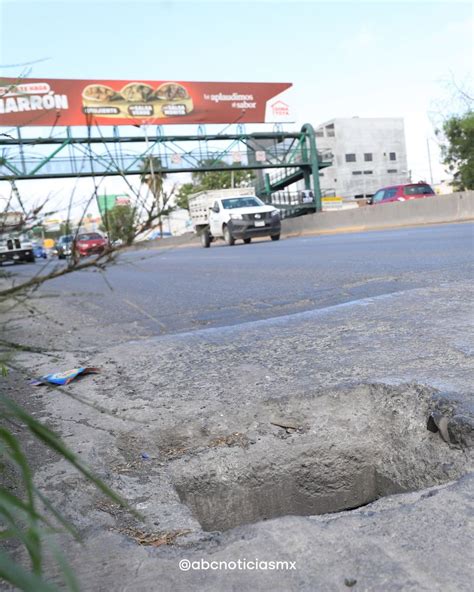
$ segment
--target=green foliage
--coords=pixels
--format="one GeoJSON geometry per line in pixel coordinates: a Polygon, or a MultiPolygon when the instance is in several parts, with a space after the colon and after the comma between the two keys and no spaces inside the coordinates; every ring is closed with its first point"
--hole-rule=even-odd
{"type": "Polygon", "coordinates": [[[177,206],[184,209],[189,209],[188,199],[190,195],[197,192],[218,189],[224,189],[234,187],[243,187],[251,185],[255,177],[253,171],[234,169],[222,160],[216,160],[208,159],[200,162],[200,166],[227,167],[229,170],[221,171],[208,171],[206,172],[196,171],[192,173],[192,183],[187,183],[182,185],[177,193],[177,206]]]}
{"type": "Polygon", "coordinates": [[[447,119],[443,125],[443,130],[446,143],[442,146],[443,162],[453,174],[455,189],[459,190],[474,189],[474,111],[470,110],[462,116],[453,116],[447,119]]]}
{"type": "Polygon", "coordinates": [[[46,546],[55,558],[62,572],[67,589],[74,592],[79,590],[75,577],[59,550],[48,544],[47,535],[58,531],[58,526],[64,528],[79,540],[78,535],[72,525],[68,523],[49,500],[35,486],[32,470],[18,438],[7,425],[23,425],[36,441],[49,448],[76,468],[84,477],[115,502],[130,509],[126,502],[116,494],[87,468],[79,457],[69,450],[57,435],[12,401],[0,396],[0,418],[3,425],[0,428],[0,456],[2,461],[0,468],[3,474],[8,467],[17,477],[18,485],[15,489],[8,487],[3,483],[0,487],[0,538],[4,540],[10,539],[20,543],[26,549],[32,567],[28,569],[12,560],[5,551],[0,551],[0,578],[23,591],[34,592],[57,592],[58,588],[44,580],[44,558],[46,546]]]}
{"type": "Polygon", "coordinates": [[[62,222],[60,225],[59,236],[69,235],[74,233],[73,227],[69,221],[65,221],[67,222],[62,222]]]}
{"type": "Polygon", "coordinates": [[[176,204],[178,208],[185,209],[189,209],[189,196],[194,193],[201,190],[193,183],[186,183],[181,185],[176,195],[176,204]]]}
{"type": "MultiPolygon", "coordinates": [[[[211,171],[203,172],[197,171],[192,174],[193,184],[200,187],[201,190],[224,189],[234,187],[242,187],[250,184],[254,178],[254,174],[250,171],[244,170],[236,170],[229,166],[229,170],[221,171],[211,171]]],[[[218,160],[203,160],[200,166],[228,166],[224,161],[218,160]]]]}
{"type": "Polygon", "coordinates": [[[164,189],[164,181],[167,177],[167,173],[163,171],[161,159],[154,156],[147,156],[142,160],[140,181],[147,185],[154,198],[160,233],[163,237],[163,217],[168,216],[176,209],[176,205],[173,205],[172,199],[174,195],[174,188],[167,193],[164,189]]]}
{"type": "Polygon", "coordinates": [[[126,244],[132,244],[135,234],[137,218],[135,209],[129,205],[118,205],[109,210],[104,214],[101,229],[107,233],[110,241],[122,240],[126,244]]]}
{"type": "Polygon", "coordinates": [[[148,186],[149,189],[153,196],[157,199],[161,196],[163,189],[163,182],[167,175],[162,169],[162,163],[160,158],[153,156],[147,156],[142,161],[141,167],[142,172],[140,176],[140,181],[148,186]]]}

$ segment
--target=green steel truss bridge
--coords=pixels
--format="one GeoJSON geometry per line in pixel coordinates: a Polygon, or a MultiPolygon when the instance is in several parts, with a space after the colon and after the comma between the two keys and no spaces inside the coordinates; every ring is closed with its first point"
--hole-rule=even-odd
{"type": "Polygon", "coordinates": [[[161,127],[157,126],[154,134],[146,132],[136,136],[122,136],[118,127],[113,127],[110,135],[102,135],[101,128],[87,128],[87,134],[81,137],[74,136],[70,127],[54,130],[56,135],[45,138],[26,137],[25,131],[18,128],[13,132],[0,134],[0,181],[115,176],[142,175],[146,169],[146,162],[159,162],[159,170],[166,174],[203,171],[251,170],[255,172],[257,194],[265,201],[287,211],[288,216],[321,210],[321,194],[319,182],[319,170],[333,164],[317,150],[314,130],[310,124],[305,124],[300,131],[294,132],[275,131],[247,134],[242,126],[238,126],[235,133],[206,134],[201,125],[195,135],[164,135],[161,127]],[[313,202],[303,204],[297,193],[290,191],[289,187],[299,181],[303,181],[305,189],[312,192],[313,202]]]}

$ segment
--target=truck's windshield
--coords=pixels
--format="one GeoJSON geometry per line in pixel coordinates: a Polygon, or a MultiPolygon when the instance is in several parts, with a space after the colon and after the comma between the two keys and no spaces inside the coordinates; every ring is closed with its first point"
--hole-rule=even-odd
{"type": "Polygon", "coordinates": [[[222,199],[222,204],[224,209],[231,209],[247,207],[256,207],[265,205],[259,198],[251,196],[247,197],[242,197],[230,198],[222,199]]]}

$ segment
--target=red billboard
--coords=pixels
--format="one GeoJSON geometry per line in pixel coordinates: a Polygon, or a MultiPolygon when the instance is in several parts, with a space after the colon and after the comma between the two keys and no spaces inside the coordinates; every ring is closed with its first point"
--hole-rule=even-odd
{"type": "Polygon", "coordinates": [[[220,123],[255,123],[287,121],[290,116],[289,106],[281,95],[291,87],[291,83],[195,82],[134,80],[124,81],[110,80],[28,79],[0,78],[0,126],[58,126],[110,125],[220,123]]]}

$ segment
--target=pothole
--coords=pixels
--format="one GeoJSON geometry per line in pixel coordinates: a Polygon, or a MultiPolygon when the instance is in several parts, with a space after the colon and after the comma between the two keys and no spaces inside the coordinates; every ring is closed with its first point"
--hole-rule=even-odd
{"type": "Polygon", "coordinates": [[[416,386],[394,387],[372,385],[336,391],[311,398],[290,398],[284,402],[268,402],[260,409],[259,436],[254,445],[244,448],[209,449],[191,457],[179,459],[170,463],[171,476],[181,501],[186,504],[205,531],[222,531],[241,525],[286,515],[315,515],[357,508],[387,495],[415,490],[452,480],[467,470],[468,456],[465,451],[449,446],[440,436],[426,429],[433,391],[416,386]],[[272,415],[276,412],[297,417],[306,429],[283,436],[272,423],[272,415]]]}
{"type": "Polygon", "coordinates": [[[375,469],[368,460],[338,455],[337,460],[337,471],[329,459],[325,467],[315,461],[297,464],[302,459],[296,459],[288,466],[271,467],[267,466],[247,467],[237,479],[228,479],[225,474],[194,477],[176,487],[181,500],[188,505],[204,530],[209,531],[230,529],[241,524],[250,523],[286,515],[315,515],[356,508],[388,494],[405,491],[404,487],[378,475],[375,469]]]}

